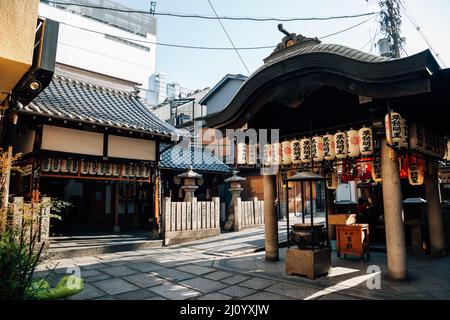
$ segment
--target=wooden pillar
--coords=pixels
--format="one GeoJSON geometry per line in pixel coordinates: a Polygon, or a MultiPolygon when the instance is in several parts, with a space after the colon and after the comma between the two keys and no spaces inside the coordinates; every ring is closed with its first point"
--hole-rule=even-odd
{"type": "Polygon", "coordinates": [[[114,185],[114,227],[113,231],[116,232],[120,232],[119,217],[120,201],[119,203],[120,186],[118,182],[117,181],[114,185]]]}
{"type": "Polygon", "coordinates": [[[277,192],[276,183],[276,176],[272,175],[263,175],[264,201],[265,234],[265,257],[267,261],[279,261],[278,242],[278,224],[276,215],[275,204],[276,190],[277,192]]]}
{"type": "Polygon", "coordinates": [[[155,224],[160,230],[159,226],[160,220],[160,208],[159,204],[160,194],[160,184],[158,171],[156,175],[155,174],[154,193],[154,208],[155,224]]]}
{"type": "Polygon", "coordinates": [[[404,226],[402,218],[402,199],[399,169],[399,165],[396,153],[391,148],[386,145],[387,141],[384,136],[381,140],[381,155],[382,177],[382,184],[384,211],[386,237],[387,255],[387,264],[389,276],[394,279],[402,280],[407,278],[406,251],[404,226]]]}
{"type": "Polygon", "coordinates": [[[445,240],[443,223],[443,219],[439,194],[438,169],[436,164],[434,162],[430,162],[427,168],[428,169],[425,175],[424,180],[426,196],[428,213],[429,234],[430,240],[430,253],[435,256],[440,256],[445,254],[445,240]]]}

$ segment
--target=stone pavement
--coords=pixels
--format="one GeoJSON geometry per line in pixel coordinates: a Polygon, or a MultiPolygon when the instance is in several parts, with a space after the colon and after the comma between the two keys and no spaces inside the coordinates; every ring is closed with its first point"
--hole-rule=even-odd
{"type": "Polygon", "coordinates": [[[227,233],[213,239],[202,240],[179,246],[106,254],[53,261],[40,265],[36,277],[49,275],[50,282],[56,282],[64,273],[78,271],[85,280],[85,290],[67,299],[107,299],[158,300],[165,299],[252,300],[329,299],[450,299],[450,257],[435,259],[424,255],[408,256],[408,264],[410,280],[402,282],[392,281],[386,278],[386,255],[381,253],[372,253],[371,261],[362,263],[358,258],[338,259],[333,251],[332,270],[330,275],[314,281],[301,277],[287,276],[284,271],[284,262],[285,248],[280,249],[280,262],[265,262],[264,252],[244,254],[240,253],[255,251],[263,241],[263,234],[257,229],[234,233],[227,233]],[[371,284],[374,274],[368,274],[366,268],[371,265],[377,265],[381,270],[381,289],[368,290],[367,286],[368,280],[371,284]],[[58,264],[53,273],[46,270],[53,267],[58,264]]]}

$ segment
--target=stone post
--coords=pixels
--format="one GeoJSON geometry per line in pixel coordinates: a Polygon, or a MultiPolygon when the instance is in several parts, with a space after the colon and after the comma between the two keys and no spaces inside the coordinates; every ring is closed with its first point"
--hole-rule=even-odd
{"type": "Polygon", "coordinates": [[[265,257],[267,261],[279,261],[278,240],[278,224],[276,216],[275,208],[276,186],[276,180],[274,175],[263,175],[264,201],[264,208],[265,230],[265,257]]]}
{"type": "Polygon", "coordinates": [[[245,181],[246,179],[237,175],[239,172],[235,170],[232,177],[225,179],[224,182],[230,182],[230,188],[229,190],[232,194],[232,198],[230,204],[228,208],[228,215],[227,220],[224,226],[224,230],[229,230],[234,229],[234,231],[238,231],[240,226],[241,221],[240,212],[240,195],[243,190],[241,186],[241,182],[245,181]]]}
{"type": "Polygon", "coordinates": [[[48,248],[49,246],[49,238],[50,224],[50,220],[51,198],[49,197],[42,197],[42,202],[44,205],[42,209],[40,220],[40,242],[44,242],[44,248],[48,248]]]}
{"type": "Polygon", "coordinates": [[[445,254],[445,240],[443,223],[443,219],[440,200],[439,197],[439,191],[438,172],[436,164],[434,162],[430,162],[424,177],[425,190],[426,194],[428,217],[430,244],[430,253],[435,256],[440,256],[445,254]]]}
{"type": "Polygon", "coordinates": [[[386,234],[387,258],[387,264],[389,276],[394,279],[402,280],[407,278],[406,251],[404,226],[402,218],[402,197],[399,172],[399,166],[396,153],[391,148],[386,145],[387,141],[384,136],[381,140],[381,155],[382,177],[382,186],[384,209],[385,230],[386,234]],[[389,155],[393,153],[393,159],[389,155]]]}

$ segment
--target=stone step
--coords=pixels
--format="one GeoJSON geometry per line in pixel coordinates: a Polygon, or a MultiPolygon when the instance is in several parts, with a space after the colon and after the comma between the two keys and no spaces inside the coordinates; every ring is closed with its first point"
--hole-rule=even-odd
{"type": "MultiPolygon", "coordinates": [[[[100,254],[139,250],[154,248],[161,248],[163,244],[163,240],[142,240],[120,241],[109,243],[100,244],[94,240],[91,242],[87,241],[82,243],[71,243],[67,240],[65,243],[51,244],[48,253],[51,259],[56,259],[71,258],[75,257],[99,255],[100,254]]],[[[63,242],[60,239],[59,242],[63,242]]]]}

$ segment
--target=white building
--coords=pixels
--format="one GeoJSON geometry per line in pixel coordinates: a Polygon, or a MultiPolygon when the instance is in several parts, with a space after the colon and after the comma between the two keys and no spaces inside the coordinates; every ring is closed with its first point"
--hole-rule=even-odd
{"type": "MultiPolygon", "coordinates": [[[[140,95],[145,99],[150,91],[150,78],[155,72],[156,46],[156,18],[148,14],[123,12],[68,5],[52,4],[42,0],[39,9],[39,15],[60,22],[59,36],[56,60],[57,64],[56,73],[82,81],[87,79],[90,83],[94,79],[100,85],[127,91],[132,91],[137,87],[142,88],[140,95]]],[[[99,6],[111,8],[130,9],[112,1],[106,0],[64,0],[68,3],[81,3],[93,6],[99,6]]]]}
{"type": "Polygon", "coordinates": [[[179,82],[173,82],[169,83],[167,75],[164,73],[160,72],[153,75],[150,79],[150,85],[149,83],[150,90],[147,94],[147,102],[151,105],[158,105],[163,103],[167,100],[179,99],[180,98],[185,98],[189,95],[193,94],[195,90],[188,89],[180,86],[179,82]]]}

